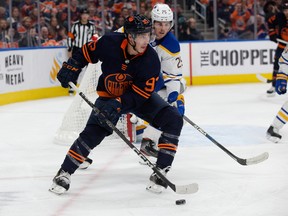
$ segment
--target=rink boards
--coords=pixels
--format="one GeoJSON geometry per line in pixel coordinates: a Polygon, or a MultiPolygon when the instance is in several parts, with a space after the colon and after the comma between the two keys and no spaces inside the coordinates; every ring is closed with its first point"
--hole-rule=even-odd
{"type": "MultiPolygon", "coordinates": [[[[204,42],[181,43],[181,53],[183,64],[183,75],[188,85],[198,85],[217,84],[234,83],[259,82],[254,74],[260,73],[267,77],[271,77],[271,73],[273,66],[273,60],[276,44],[267,40],[260,41],[204,42]]],[[[67,90],[62,88],[56,78],[56,76],[62,64],[67,58],[67,49],[64,47],[47,47],[45,48],[0,50],[0,105],[21,101],[60,96],[68,95],[67,90]]]]}

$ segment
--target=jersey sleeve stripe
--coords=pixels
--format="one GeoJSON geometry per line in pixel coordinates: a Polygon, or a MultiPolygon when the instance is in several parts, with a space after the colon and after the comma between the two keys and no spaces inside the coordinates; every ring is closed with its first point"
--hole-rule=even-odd
{"type": "Polygon", "coordinates": [[[139,88],[135,85],[132,85],[132,89],[138,94],[147,99],[150,97],[150,94],[147,93],[139,88]]]}
{"type": "Polygon", "coordinates": [[[86,44],[82,47],[82,51],[86,60],[88,61],[86,62],[92,63],[92,62],[90,58],[89,54],[87,50],[87,45],[86,44]]]}

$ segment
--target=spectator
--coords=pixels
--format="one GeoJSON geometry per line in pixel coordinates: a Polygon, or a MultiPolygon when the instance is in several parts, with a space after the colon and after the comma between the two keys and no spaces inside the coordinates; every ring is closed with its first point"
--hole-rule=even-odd
{"type": "MultiPolygon", "coordinates": [[[[71,25],[79,19],[80,15],[80,9],[78,5],[78,0],[71,0],[70,4],[71,18],[71,25]]],[[[60,20],[59,20],[67,30],[68,28],[68,6],[66,9],[65,7],[60,15],[60,20]]]]}
{"type": "Polygon", "coordinates": [[[31,29],[32,25],[32,21],[30,17],[28,16],[27,16],[23,18],[22,21],[21,25],[17,28],[17,30],[20,34],[22,39],[24,37],[23,35],[28,31],[31,29]]]}
{"type": "Polygon", "coordinates": [[[12,7],[12,16],[7,19],[8,24],[9,23],[11,22],[12,24],[12,28],[14,29],[10,29],[11,35],[11,40],[16,41],[20,40],[20,35],[18,31],[18,28],[21,26],[20,11],[18,7],[12,7]]]}
{"type": "Polygon", "coordinates": [[[0,7],[0,17],[1,19],[5,19],[6,20],[9,16],[8,9],[7,11],[4,7],[0,7]]]}
{"type": "Polygon", "coordinates": [[[39,46],[39,39],[37,35],[36,30],[35,28],[29,28],[24,34],[22,38],[19,42],[19,47],[35,47],[39,46]]]}
{"type": "MultiPolygon", "coordinates": [[[[108,12],[105,8],[104,13],[104,30],[105,28],[104,32],[106,33],[111,31],[113,24],[113,20],[110,13],[108,13],[108,12]]],[[[101,30],[99,31],[102,31],[103,30],[102,21],[99,26],[100,26],[101,30]]],[[[102,17],[101,13],[99,16],[102,17]]],[[[101,12],[102,14],[102,11],[101,12]]]]}
{"type": "Polygon", "coordinates": [[[116,18],[115,17],[114,23],[112,27],[111,31],[115,31],[124,25],[125,20],[124,17],[120,16],[116,18]]]}
{"type": "Polygon", "coordinates": [[[254,17],[250,20],[251,24],[248,27],[249,30],[252,35],[253,35],[254,31],[254,27],[255,25],[254,23],[256,22],[257,28],[257,33],[256,31],[257,39],[264,39],[268,36],[267,31],[266,25],[264,23],[264,17],[261,17],[263,16],[257,14],[256,17],[256,21],[254,19],[255,16],[252,16],[254,17]]]}
{"type": "Polygon", "coordinates": [[[68,38],[66,29],[64,27],[60,27],[60,30],[59,28],[57,32],[57,36],[56,40],[59,44],[61,46],[66,46],[66,47],[68,46],[67,42],[67,38],[68,38]]]}
{"type": "Polygon", "coordinates": [[[11,21],[13,28],[17,29],[17,28],[20,24],[20,13],[19,8],[15,7],[12,7],[12,13],[10,17],[8,19],[7,17],[7,22],[10,23],[11,21]]]}
{"type": "Polygon", "coordinates": [[[37,6],[35,2],[33,1],[35,0],[24,0],[24,2],[20,5],[21,11],[22,18],[23,17],[29,16],[30,13],[33,9],[34,8],[38,7],[37,6]]]}
{"type": "Polygon", "coordinates": [[[220,33],[218,39],[221,40],[234,40],[239,39],[237,32],[236,32],[228,25],[227,25],[223,28],[221,28],[220,33]]]}
{"type": "Polygon", "coordinates": [[[233,7],[229,4],[229,0],[221,0],[217,6],[217,18],[219,18],[223,20],[227,23],[231,23],[230,17],[233,9],[233,7]]]}
{"type": "Polygon", "coordinates": [[[10,39],[8,33],[8,24],[6,20],[2,18],[0,18],[0,48],[8,48],[8,44],[10,41],[10,39]]]}
{"type": "Polygon", "coordinates": [[[200,40],[204,40],[204,38],[200,31],[199,32],[196,28],[196,20],[192,17],[188,19],[186,29],[184,26],[183,33],[180,35],[179,40],[182,41],[187,41],[200,40]]]}
{"type": "Polygon", "coordinates": [[[50,38],[49,37],[49,31],[48,27],[44,26],[42,28],[41,26],[40,35],[40,43],[43,44],[46,42],[48,42],[50,38]]]}
{"type": "Polygon", "coordinates": [[[29,16],[31,19],[32,25],[34,28],[37,24],[38,20],[38,15],[39,11],[38,8],[33,8],[30,13],[29,16]]]}
{"type": "Polygon", "coordinates": [[[246,34],[247,29],[246,29],[249,18],[250,20],[251,13],[250,13],[245,5],[241,3],[237,3],[235,6],[235,10],[232,13],[230,17],[232,28],[235,32],[236,31],[239,36],[239,38],[247,38],[248,36],[246,34]]]}
{"type": "Polygon", "coordinates": [[[57,37],[58,30],[59,30],[61,26],[60,25],[56,17],[54,16],[52,17],[51,18],[50,23],[49,34],[50,32],[49,38],[52,39],[56,39],[57,37]]]}
{"type": "MultiPolygon", "coordinates": [[[[127,7],[122,7],[121,10],[120,14],[118,15],[124,17],[124,19],[128,17],[129,15],[129,11],[127,7]]],[[[117,15],[116,17],[118,17],[117,15]]]]}

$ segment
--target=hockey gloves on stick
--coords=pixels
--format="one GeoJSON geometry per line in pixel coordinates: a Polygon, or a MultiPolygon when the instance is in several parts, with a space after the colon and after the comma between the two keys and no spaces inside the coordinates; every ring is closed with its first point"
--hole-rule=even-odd
{"type": "Polygon", "coordinates": [[[184,96],[181,94],[179,94],[177,98],[176,105],[177,103],[177,108],[179,112],[181,115],[182,116],[184,115],[185,111],[185,105],[184,96]]]}
{"type": "Polygon", "coordinates": [[[175,91],[171,92],[168,96],[168,103],[169,103],[176,107],[181,115],[182,116],[183,116],[185,111],[185,107],[184,97],[183,95],[178,93],[177,91],[175,91]]]}
{"type": "Polygon", "coordinates": [[[67,62],[63,62],[62,67],[59,71],[57,75],[57,78],[60,82],[62,87],[67,88],[69,87],[69,82],[74,82],[72,83],[76,84],[78,77],[81,71],[81,68],[75,59],[69,58],[67,62]]]}
{"type": "Polygon", "coordinates": [[[109,131],[112,132],[112,129],[106,123],[106,119],[110,120],[112,123],[116,124],[120,116],[121,106],[122,108],[121,100],[120,98],[112,99],[105,100],[105,99],[98,98],[96,102],[96,106],[99,107],[100,113],[96,115],[96,119],[99,125],[105,128],[109,131]]]}
{"type": "Polygon", "coordinates": [[[284,94],[286,93],[287,89],[287,75],[284,73],[281,72],[277,73],[277,74],[275,86],[275,89],[276,91],[279,95],[284,94]]]}

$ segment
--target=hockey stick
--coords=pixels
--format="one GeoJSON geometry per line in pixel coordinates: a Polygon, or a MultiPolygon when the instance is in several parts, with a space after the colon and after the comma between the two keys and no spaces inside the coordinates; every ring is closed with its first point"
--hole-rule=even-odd
{"type": "Polygon", "coordinates": [[[288,41],[287,41],[277,38],[276,40],[281,43],[283,43],[287,45],[288,43],[288,41]]]}
{"type": "MultiPolygon", "coordinates": [[[[125,143],[146,163],[172,190],[178,194],[189,194],[196,193],[198,190],[198,184],[196,183],[185,185],[178,186],[169,181],[156,167],[145,155],[141,152],[127,139],[125,135],[121,133],[121,132],[112,122],[105,118],[105,122],[125,143]]],[[[99,114],[100,110],[79,90],[72,82],[69,82],[69,84],[83,99],[93,110],[96,114],[99,114]]]]}
{"type": "Polygon", "coordinates": [[[215,144],[227,154],[233,159],[242,165],[251,165],[260,163],[266,160],[269,156],[268,152],[265,152],[257,156],[250,158],[246,159],[240,158],[235,155],[219,143],[208,134],[201,128],[193,122],[186,116],[184,114],[183,119],[185,120],[190,124],[197,130],[205,136],[211,141],[215,144]]]}
{"type": "Polygon", "coordinates": [[[264,83],[271,83],[274,81],[272,79],[268,79],[264,77],[264,76],[259,73],[257,73],[256,76],[258,80],[264,83]]]}

